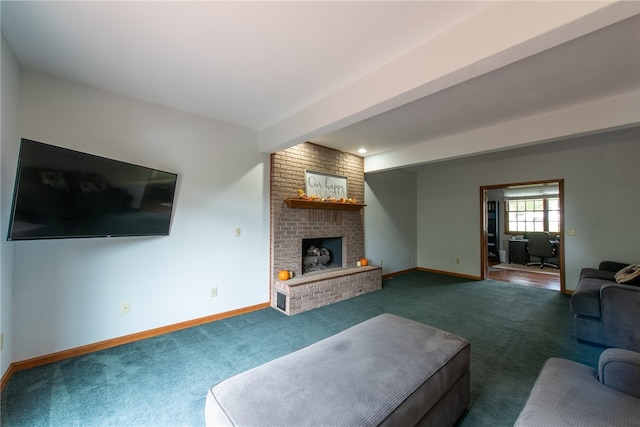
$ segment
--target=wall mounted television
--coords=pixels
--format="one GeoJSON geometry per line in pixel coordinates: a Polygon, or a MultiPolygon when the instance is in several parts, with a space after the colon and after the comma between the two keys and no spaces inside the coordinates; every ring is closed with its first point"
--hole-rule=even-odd
{"type": "Polygon", "coordinates": [[[21,240],[137,236],[156,236],[169,235],[177,178],[176,174],[84,153],[22,138],[21,143],[7,241],[21,240]]]}

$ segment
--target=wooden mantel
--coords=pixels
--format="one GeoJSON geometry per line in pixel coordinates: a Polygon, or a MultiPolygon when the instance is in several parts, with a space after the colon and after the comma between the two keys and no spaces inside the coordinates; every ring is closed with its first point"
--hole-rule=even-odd
{"type": "Polygon", "coordinates": [[[291,198],[283,200],[289,208],[300,209],[313,209],[332,210],[353,211],[357,211],[361,209],[366,205],[362,204],[352,203],[343,203],[331,202],[313,201],[305,200],[294,198],[291,198]]]}

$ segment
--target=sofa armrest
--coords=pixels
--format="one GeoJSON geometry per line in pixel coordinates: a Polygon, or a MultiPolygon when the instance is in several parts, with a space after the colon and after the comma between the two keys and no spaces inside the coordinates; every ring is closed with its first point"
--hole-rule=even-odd
{"type": "Polygon", "coordinates": [[[627,263],[623,263],[612,261],[602,261],[599,265],[598,270],[608,271],[613,272],[617,272],[631,264],[627,263]]]}
{"type": "Polygon", "coordinates": [[[598,370],[598,377],[601,382],[606,385],[617,390],[635,397],[640,398],[640,353],[624,349],[610,348],[603,351],[599,359],[598,370]]]}
{"type": "Polygon", "coordinates": [[[604,329],[605,344],[611,347],[622,348],[635,351],[640,352],[640,328],[638,328],[638,321],[640,318],[640,287],[613,283],[602,285],[600,291],[601,317],[604,329]]]}

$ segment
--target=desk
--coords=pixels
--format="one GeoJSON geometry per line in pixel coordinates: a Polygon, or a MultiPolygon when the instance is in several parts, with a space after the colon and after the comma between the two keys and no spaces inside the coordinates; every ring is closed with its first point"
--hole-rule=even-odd
{"type": "MultiPolygon", "coordinates": [[[[516,263],[525,265],[530,262],[530,257],[528,249],[528,239],[509,239],[509,263],[516,263]]],[[[559,255],[559,250],[560,240],[552,240],[552,242],[556,244],[556,256],[552,258],[549,258],[550,262],[554,264],[553,260],[558,259],[559,255]]]]}
{"type": "Polygon", "coordinates": [[[525,265],[530,262],[530,259],[528,251],[528,239],[509,239],[509,263],[517,263],[525,265]]]}

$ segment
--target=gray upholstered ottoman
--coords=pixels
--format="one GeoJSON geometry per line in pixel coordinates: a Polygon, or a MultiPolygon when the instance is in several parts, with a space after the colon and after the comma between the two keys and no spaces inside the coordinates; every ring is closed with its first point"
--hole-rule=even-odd
{"type": "Polygon", "coordinates": [[[382,314],[312,345],[220,382],[209,390],[206,400],[205,417],[208,426],[406,426],[412,425],[451,426],[462,416],[470,400],[470,346],[467,341],[457,336],[417,322],[389,314],[382,314]]]}

